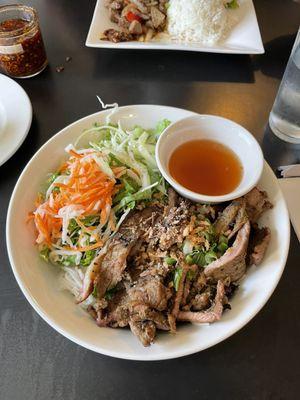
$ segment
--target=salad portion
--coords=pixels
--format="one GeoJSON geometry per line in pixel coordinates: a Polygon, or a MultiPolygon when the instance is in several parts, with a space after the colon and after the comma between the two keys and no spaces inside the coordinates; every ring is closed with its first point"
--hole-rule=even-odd
{"type": "Polygon", "coordinates": [[[43,189],[38,195],[36,202],[36,210],[29,215],[34,221],[38,234],[36,241],[42,258],[47,261],[64,266],[77,266],[88,267],[98,251],[116,231],[131,209],[135,208],[138,202],[150,200],[154,197],[158,198],[166,195],[165,183],[157,168],[155,160],[155,144],[160,133],[169,125],[170,121],[164,120],[158,123],[154,130],[146,130],[138,126],[129,131],[124,130],[121,126],[108,123],[104,125],[97,124],[83,134],[95,133],[96,141],[90,142],[88,147],[77,149],[71,144],[65,149],[69,158],[48,178],[43,189]]]}

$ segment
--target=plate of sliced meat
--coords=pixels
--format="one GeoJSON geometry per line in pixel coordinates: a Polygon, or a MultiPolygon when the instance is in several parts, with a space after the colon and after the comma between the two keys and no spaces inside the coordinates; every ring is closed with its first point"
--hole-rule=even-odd
{"type": "Polygon", "coordinates": [[[258,54],[263,53],[264,49],[252,0],[143,0],[98,0],[96,6],[86,42],[87,47],[122,49],[184,50],[190,51],[241,54],[258,54]]]}
{"type": "Polygon", "coordinates": [[[284,270],[289,247],[290,227],[286,205],[276,178],[267,162],[257,186],[244,196],[225,203],[211,205],[192,202],[176,193],[162,178],[153,158],[157,139],[169,124],[196,114],[186,110],[158,105],[134,105],[98,112],[73,123],[52,137],[32,158],[20,176],[10,202],[7,219],[7,247],[12,268],[18,283],[26,298],[43,319],[64,336],[83,347],[105,355],[132,360],[160,360],[180,357],[204,350],[228,338],[247,324],[265,305],[275,289],[284,270]]]}

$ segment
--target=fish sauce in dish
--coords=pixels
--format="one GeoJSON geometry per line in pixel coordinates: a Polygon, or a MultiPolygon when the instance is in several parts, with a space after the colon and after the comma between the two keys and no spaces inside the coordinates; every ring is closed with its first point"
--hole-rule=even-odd
{"type": "Polygon", "coordinates": [[[224,195],[231,192],[240,184],[243,174],[243,168],[240,160],[236,154],[228,147],[218,142],[211,140],[192,140],[178,146],[171,155],[168,166],[171,175],[177,182],[186,188],[196,193],[213,196],[224,195]]]}

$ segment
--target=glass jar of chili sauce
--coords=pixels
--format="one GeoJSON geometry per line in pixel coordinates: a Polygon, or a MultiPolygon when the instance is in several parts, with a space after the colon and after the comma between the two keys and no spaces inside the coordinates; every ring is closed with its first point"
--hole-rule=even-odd
{"type": "Polygon", "coordinates": [[[25,78],[34,76],[41,72],[47,65],[47,58],[36,12],[33,8],[21,5],[9,5],[5,6],[0,6],[0,69],[6,74],[12,77],[19,78],[25,78]]]}

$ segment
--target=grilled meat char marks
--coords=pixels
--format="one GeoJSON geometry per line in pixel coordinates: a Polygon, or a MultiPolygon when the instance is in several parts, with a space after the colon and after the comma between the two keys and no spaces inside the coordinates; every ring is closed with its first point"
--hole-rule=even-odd
{"type": "Polygon", "coordinates": [[[222,279],[226,279],[228,276],[232,282],[237,281],[242,278],[245,273],[246,269],[246,263],[245,261],[247,250],[250,233],[250,224],[248,220],[239,231],[232,247],[230,247],[221,257],[210,264],[205,268],[204,272],[206,276],[211,278],[216,281],[222,279]]]}
{"type": "Polygon", "coordinates": [[[123,240],[122,238],[118,238],[109,245],[107,253],[103,259],[97,276],[95,280],[94,284],[97,289],[97,295],[101,298],[105,295],[106,291],[115,287],[122,279],[123,272],[125,271],[127,264],[127,258],[133,244],[132,242],[128,242],[123,240]]]}
{"type": "Polygon", "coordinates": [[[252,229],[252,236],[249,244],[247,260],[247,264],[252,265],[252,264],[259,265],[262,261],[271,239],[271,232],[269,228],[265,227],[259,228],[257,224],[253,224],[252,229]]]}
{"type": "Polygon", "coordinates": [[[168,301],[172,296],[172,292],[168,288],[164,286],[159,277],[149,277],[140,278],[137,284],[128,290],[129,297],[131,301],[140,304],[145,304],[154,309],[161,311],[166,310],[168,301]]]}
{"type": "Polygon", "coordinates": [[[169,189],[168,196],[169,194],[169,204],[165,207],[162,215],[149,233],[150,246],[154,248],[158,246],[162,250],[169,250],[174,244],[179,245],[183,242],[184,237],[183,235],[184,229],[189,222],[190,216],[190,207],[191,203],[185,199],[180,198],[173,189],[169,189]]]}
{"type": "Polygon", "coordinates": [[[97,287],[97,301],[89,310],[99,326],[117,328],[128,326],[144,346],[148,346],[154,342],[157,330],[176,331],[176,322],[185,321],[201,323],[213,323],[221,318],[224,308],[229,308],[228,298],[238,282],[246,273],[246,255],[248,249],[248,259],[255,263],[261,262],[270,238],[268,228],[258,228],[254,221],[267,209],[271,207],[265,194],[255,188],[253,193],[232,202],[215,216],[217,208],[207,207],[207,217],[215,219],[214,226],[216,241],[222,234],[229,239],[229,248],[219,258],[203,268],[197,265],[190,265],[185,262],[185,257],[182,252],[182,245],[191,220],[199,208],[190,202],[180,197],[171,188],[168,193],[168,204],[161,203],[131,213],[122,224],[119,230],[96,259],[93,266],[86,273],[85,289],[90,288],[85,294],[90,293],[93,287],[97,287]],[[175,271],[181,270],[180,278],[175,288],[174,283],[175,271]],[[167,263],[166,256],[174,257],[175,262],[167,263]],[[251,244],[251,252],[249,244],[249,236],[251,244]]]}
{"type": "Polygon", "coordinates": [[[220,214],[214,224],[215,233],[219,236],[224,235],[230,239],[240,230],[244,223],[248,221],[248,217],[246,211],[246,203],[244,198],[240,198],[242,199],[235,200],[226,207],[220,214]]]}
{"type": "Polygon", "coordinates": [[[138,337],[141,343],[146,347],[153,343],[155,338],[156,332],[156,327],[154,322],[150,320],[138,321],[136,321],[130,320],[129,325],[131,330],[134,335],[138,337]]]}
{"type": "Polygon", "coordinates": [[[219,279],[217,286],[217,291],[216,296],[214,300],[214,303],[208,310],[199,312],[184,311],[180,311],[177,317],[179,321],[186,321],[200,323],[212,323],[217,321],[221,318],[223,311],[223,307],[225,296],[225,287],[223,282],[219,279]]]}
{"type": "Polygon", "coordinates": [[[82,293],[80,301],[84,300],[92,293],[95,283],[97,288],[99,298],[103,297],[107,289],[111,289],[122,279],[122,275],[126,268],[127,262],[127,258],[132,250],[137,251],[140,244],[140,239],[158,216],[157,212],[153,207],[148,207],[141,211],[134,212],[124,221],[116,235],[109,241],[105,247],[105,251],[100,253],[86,271],[84,281],[82,293]]]}
{"type": "Polygon", "coordinates": [[[244,196],[244,198],[246,202],[246,211],[248,216],[251,223],[256,223],[265,211],[272,208],[273,207],[269,200],[266,192],[260,190],[256,187],[249,192],[249,193],[244,196]]]}

